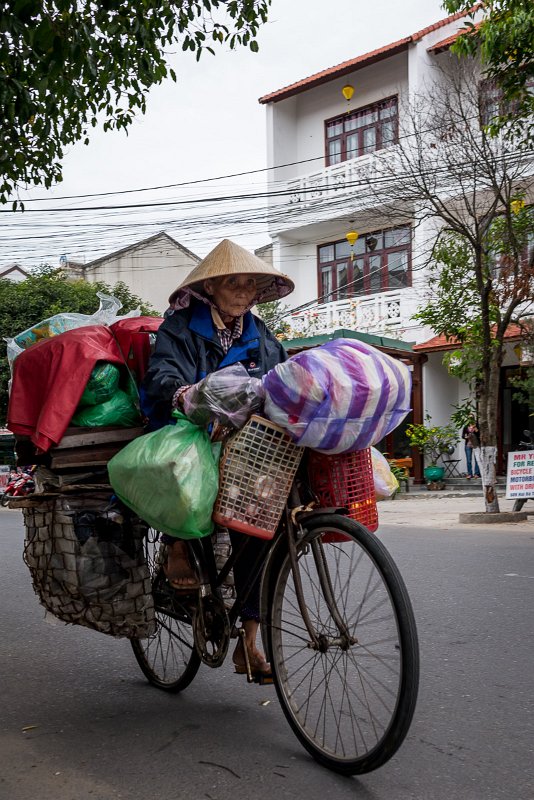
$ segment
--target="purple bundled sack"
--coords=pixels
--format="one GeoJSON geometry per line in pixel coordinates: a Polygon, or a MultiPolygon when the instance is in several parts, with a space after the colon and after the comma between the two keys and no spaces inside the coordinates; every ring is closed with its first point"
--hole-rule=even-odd
{"type": "Polygon", "coordinates": [[[271,370],[262,380],[266,392],[265,414],[269,419],[285,428],[297,444],[329,454],[345,453],[366,448],[376,443],[400,424],[410,410],[411,376],[407,366],[361,341],[350,339],[337,339],[321,346],[298,354],[271,370]]]}

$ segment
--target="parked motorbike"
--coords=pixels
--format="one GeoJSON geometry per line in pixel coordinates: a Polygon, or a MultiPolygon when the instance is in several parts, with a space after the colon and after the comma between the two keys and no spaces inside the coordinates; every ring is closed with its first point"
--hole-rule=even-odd
{"type": "MultiPolygon", "coordinates": [[[[534,449],[533,436],[532,432],[528,430],[523,430],[523,440],[519,442],[517,450],[530,450],[534,449]]],[[[521,511],[524,505],[529,499],[534,500],[534,498],[521,498],[515,500],[513,507],[513,511],[516,512],[521,511]]]]}
{"type": "Polygon", "coordinates": [[[33,476],[36,466],[29,467],[15,470],[11,472],[10,479],[4,490],[4,493],[0,500],[0,505],[6,508],[11,498],[24,496],[33,493],[35,489],[35,482],[33,476]]]}

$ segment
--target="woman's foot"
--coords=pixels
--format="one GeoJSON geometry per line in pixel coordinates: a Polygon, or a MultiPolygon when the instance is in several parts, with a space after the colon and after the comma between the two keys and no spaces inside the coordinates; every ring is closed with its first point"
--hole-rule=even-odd
{"type": "Polygon", "coordinates": [[[199,579],[190,562],[187,543],[182,540],[177,540],[172,544],[167,546],[167,561],[163,568],[168,581],[175,590],[180,591],[192,591],[199,588],[199,579]]]}
{"type": "MultiPolygon", "coordinates": [[[[248,659],[252,675],[261,675],[265,677],[271,675],[271,666],[266,660],[263,654],[253,645],[252,646],[247,642],[248,659]]],[[[241,636],[235,649],[232,658],[236,673],[241,674],[247,674],[247,667],[244,648],[244,644],[245,639],[241,636]]]]}

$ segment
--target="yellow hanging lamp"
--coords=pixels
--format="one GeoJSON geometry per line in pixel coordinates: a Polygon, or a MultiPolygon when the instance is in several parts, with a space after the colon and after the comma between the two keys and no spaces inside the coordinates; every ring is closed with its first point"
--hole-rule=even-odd
{"type": "Polygon", "coordinates": [[[350,110],[350,101],[352,98],[355,91],[353,85],[347,84],[342,87],[342,92],[343,96],[347,102],[347,106],[346,113],[349,114],[350,110]]]}
{"type": "Polygon", "coordinates": [[[347,102],[350,102],[355,91],[353,86],[349,84],[343,86],[342,90],[341,90],[344,97],[347,102]]]}
{"type": "Polygon", "coordinates": [[[351,253],[350,257],[352,262],[354,259],[354,252],[353,248],[359,236],[358,232],[351,230],[345,234],[345,238],[346,238],[349,244],[351,249],[351,253]]]}

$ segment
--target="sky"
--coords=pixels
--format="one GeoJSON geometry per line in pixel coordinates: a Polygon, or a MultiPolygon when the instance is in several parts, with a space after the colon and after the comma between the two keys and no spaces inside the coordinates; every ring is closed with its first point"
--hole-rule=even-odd
{"type": "Polygon", "coordinates": [[[178,76],[177,84],[169,80],[149,92],[146,114],[137,118],[128,133],[93,131],[89,147],[80,143],[72,147],[64,159],[63,182],[49,191],[37,187],[19,191],[27,211],[0,214],[0,269],[14,262],[28,269],[46,263],[57,266],[61,256],[85,263],[164,230],[201,257],[226,236],[251,249],[269,243],[263,201],[244,196],[266,191],[266,109],[257,102],[260,96],[410,34],[445,17],[440,0],[329,0],[272,0],[269,20],[258,32],[259,54],[243,48],[236,51],[218,48],[215,57],[206,52],[199,61],[177,49],[168,57],[178,76]],[[212,199],[223,196],[236,199],[222,202],[212,199]]]}

